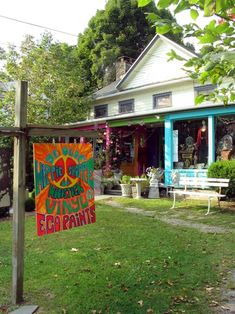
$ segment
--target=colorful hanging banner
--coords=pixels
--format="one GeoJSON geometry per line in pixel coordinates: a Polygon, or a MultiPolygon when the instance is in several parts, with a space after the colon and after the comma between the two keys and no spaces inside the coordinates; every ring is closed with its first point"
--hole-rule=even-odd
{"type": "Polygon", "coordinates": [[[43,144],[34,144],[34,171],[35,181],[37,232],[39,237],[40,236],[89,224],[94,223],[96,220],[94,197],[93,164],[92,151],[92,147],[90,143],[78,144],[43,144]]]}

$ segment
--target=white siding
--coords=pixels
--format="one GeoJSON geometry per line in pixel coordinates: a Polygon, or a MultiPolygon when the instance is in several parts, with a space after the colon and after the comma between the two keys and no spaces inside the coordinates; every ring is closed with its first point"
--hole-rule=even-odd
{"type": "Polygon", "coordinates": [[[158,83],[162,82],[169,81],[180,78],[187,77],[186,73],[182,70],[183,62],[178,60],[166,61],[170,58],[166,54],[171,51],[171,49],[175,50],[178,54],[188,60],[189,56],[184,50],[172,45],[168,42],[164,40],[159,39],[149,50],[146,54],[132,70],[126,80],[122,83],[121,88],[123,90],[143,86],[150,84],[158,83]]]}
{"type": "MultiPolygon", "coordinates": [[[[172,111],[179,109],[195,108],[194,98],[195,98],[193,81],[188,81],[183,83],[173,84],[156,88],[152,88],[144,91],[132,92],[124,95],[116,96],[112,98],[104,100],[107,105],[108,103],[108,113],[109,117],[113,117],[117,116],[119,119],[123,116],[118,112],[118,102],[124,100],[130,99],[134,98],[134,111],[133,115],[138,114],[146,114],[157,113],[158,109],[153,109],[153,95],[158,93],[171,92],[172,94],[172,108],[168,107],[169,110],[172,111]]],[[[95,103],[100,104],[105,103],[100,100],[95,103]]]]}

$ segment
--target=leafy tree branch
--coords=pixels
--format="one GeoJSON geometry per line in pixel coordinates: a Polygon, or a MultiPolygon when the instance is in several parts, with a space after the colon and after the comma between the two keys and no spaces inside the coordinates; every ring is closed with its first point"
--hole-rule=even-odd
{"type": "MultiPolygon", "coordinates": [[[[168,19],[162,19],[151,14],[151,19],[156,28],[156,32],[160,34],[166,34],[171,30],[173,33],[182,32],[185,39],[190,38],[197,39],[200,46],[199,54],[184,63],[185,70],[193,79],[197,80],[202,84],[211,83],[217,85],[217,89],[208,96],[204,96],[200,95],[196,100],[196,105],[206,100],[211,100],[215,102],[222,102],[226,105],[235,102],[235,92],[234,88],[235,78],[235,15],[234,0],[159,0],[155,2],[158,9],[172,9],[175,15],[181,12],[189,12],[192,22],[185,25],[179,25],[177,22],[170,24],[168,19]],[[202,14],[206,17],[210,17],[208,24],[202,29],[197,22],[199,15],[202,14]]],[[[150,0],[138,0],[138,6],[143,7],[154,1],[150,0]]],[[[173,50],[168,53],[169,60],[180,57],[173,50]]]]}

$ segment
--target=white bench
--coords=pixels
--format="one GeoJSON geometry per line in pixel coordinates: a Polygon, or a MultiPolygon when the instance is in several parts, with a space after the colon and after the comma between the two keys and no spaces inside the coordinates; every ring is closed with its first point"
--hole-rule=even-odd
{"type": "Polygon", "coordinates": [[[177,195],[181,195],[198,196],[207,197],[208,201],[208,209],[206,215],[208,215],[210,211],[211,199],[213,198],[217,198],[219,206],[220,206],[220,198],[225,196],[227,195],[221,194],[221,189],[224,187],[228,187],[229,185],[229,179],[211,178],[186,177],[182,177],[179,181],[179,186],[183,187],[183,189],[174,189],[173,191],[169,191],[169,193],[172,193],[174,198],[173,201],[173,205],[171,209],[175,208],[176,197],[176,193],[177,195]],[[211,189],[213,188],[219,188],[219,193],[211,189]],[[195,191],[195,189],[200,189],[199,191],[195,191]]]}

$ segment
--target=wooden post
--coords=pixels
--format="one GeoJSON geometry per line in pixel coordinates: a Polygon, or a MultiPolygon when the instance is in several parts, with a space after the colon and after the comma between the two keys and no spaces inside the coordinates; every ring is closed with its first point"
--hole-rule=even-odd
{"type": "Polygon", "coordinates": [[[27,115],[26,113],[27,95],[27,90],[28,86],[26,82],[21,81],[16,83],[16,93],[15,116],[15,126],[21,128],[19,129],[23,132],[14,137],[14,171],[13,180],[14,178],[13,187],[13,249],[12,262],[13,266],[12,283],[12,300],[15,305],[23,301],[23,288],[24,266],[24,240],[25,226],[24,228],[25,220],[25,175],[26,173],[25,168],[26,136],[25,132],[27,115]]]}

